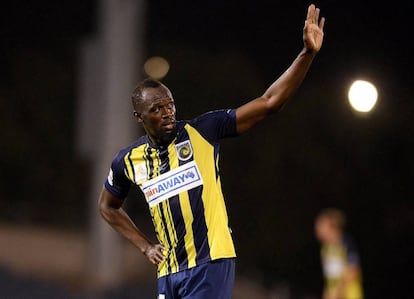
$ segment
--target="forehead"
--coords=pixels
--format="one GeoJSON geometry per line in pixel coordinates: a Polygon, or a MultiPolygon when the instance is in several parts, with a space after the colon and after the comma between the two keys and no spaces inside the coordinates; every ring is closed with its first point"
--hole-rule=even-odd
{"type": "Polygon", "coordinates": [[[172,95],[170,91],[166,88],[164,86],[160,86],[156,88],[149,87],[151,88],[145,88],[142,93],[142,96],[143,102],[150,105],[160,101],[168,99],[172,99],[172,95]]]}
{"type": "Polygon", "coordinates": [[[331,223],[331,219],[330,219],[327,217],[323,216],[319,216],[316,221],[316,224],[320,226],[325,225],[327,225],[331,223]]]}

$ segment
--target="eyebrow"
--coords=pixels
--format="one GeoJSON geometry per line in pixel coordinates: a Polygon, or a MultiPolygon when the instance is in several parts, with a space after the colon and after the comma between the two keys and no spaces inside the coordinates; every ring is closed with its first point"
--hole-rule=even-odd
{"type": "Polygon", "coordinates": [[[155,105],[160,103],[161,101],[166,100],[171,100],[169,101],[174,102],[174,100],[169,96],[165,96],[167,97],[155,97],[150,100],[151,101],[151,105],[155,105]]]}

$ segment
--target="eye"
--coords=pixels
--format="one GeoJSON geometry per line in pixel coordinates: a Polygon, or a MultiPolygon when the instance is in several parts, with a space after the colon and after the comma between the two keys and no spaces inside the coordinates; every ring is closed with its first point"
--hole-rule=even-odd
{"type": "Polygon", "coordinates": [[[157,113],[161,110],[159,106],[154,106],[156,107],[153,107],[150,111],[154,113],[157,113]]]}

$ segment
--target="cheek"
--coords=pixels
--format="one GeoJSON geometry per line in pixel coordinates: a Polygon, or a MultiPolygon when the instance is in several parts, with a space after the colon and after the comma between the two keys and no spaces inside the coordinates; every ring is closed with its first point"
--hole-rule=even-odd
{"type": "Polygon", "coordinates": [[[315,226],[315,234],[316,234],[318,238],[323,238],[326,234],[326,228],[323,224],[319,223],[315,226]]]}
{"type": "Polygon", "coordinates": [[[147,127],[151,128],[155,128],[159,127],[159,126],[161,122],[160,117],[155,116],[151,116],[147,115],[147,116],[143,118],[143,122],[147,127]]]}

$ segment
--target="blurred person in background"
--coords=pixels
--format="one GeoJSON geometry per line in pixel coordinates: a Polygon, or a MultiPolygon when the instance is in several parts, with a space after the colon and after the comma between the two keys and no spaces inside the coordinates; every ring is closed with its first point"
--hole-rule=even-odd
{"type": "Polygon", "coordinates": [[[303,49],[289,68],[259,97],[242,105],[236,109],[219,110],[206,113],[189,121],[179,121],[175,120],[176,108],[172,93],[166,86],[156,80],[146,79],[137,86],[132,95],[135,120],[142,125],[146,133],[131,145],[121,150],[113,160],[110,171],[99,198],[99,208],[102,216],[113,228],[141,251],[158,269],[158,299],[165,299],[227,299],[231,298],[235,272],[235,259],[236,255],[229,227],[218,167],[220,139],[242,134],[270,115],[276,113],[300,85],[322,44],[324,19],[319,17],[319,9],[310,4],[303,30],[303,49]],[[132,184],[139,186],[144,194],[149,206],[157,237],[159,243],[153,243],[142,231],[138,229],[124,210],[122,206],[132,184]]]}
{"type": "Polygon", "coordinates": [[[324,278],[325,280],[324,284],[323,299],[363,299],[363,294],[361,280],[361,271],[358,251],[352,238],[345,231],[346,219],[345,215],[341,210],[333,208],[328,208],[321,211],[318,215],[315,222],[315,230],[316,238],[321,242],[321,258],[324,278]]]}

